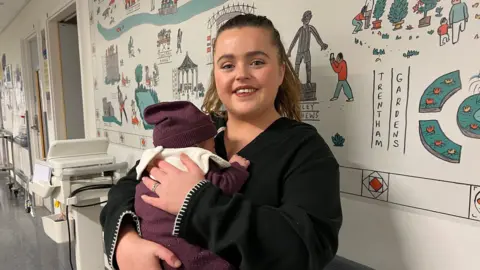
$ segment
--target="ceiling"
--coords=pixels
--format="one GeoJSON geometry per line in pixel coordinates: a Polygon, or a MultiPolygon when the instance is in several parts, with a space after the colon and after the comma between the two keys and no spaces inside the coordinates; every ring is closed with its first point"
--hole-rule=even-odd
{"type": "Polygon", "coordinates": [[[0,34],[17,15],[30,0],[0,0],[0,34]]]}

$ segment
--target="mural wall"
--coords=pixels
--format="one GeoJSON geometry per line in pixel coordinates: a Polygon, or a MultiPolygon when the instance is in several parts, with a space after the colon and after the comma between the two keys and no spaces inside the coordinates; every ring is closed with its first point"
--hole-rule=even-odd
{"type": "Polygon", "coordinates": [[[353,0],[341,5],[326,1],[293,1],[265,0],[260,1],[198,0],[89,0],[93,60],[93,71],[96,107],[97,135],[107,137],[113,143],[141,149],[152,146],[152,127],[143,120],[143,109],[153,103],[170,100],[189,100],[200,106],[209,82],[209,73],[212,67],[212,44],[216,37],[216,29],[231,17],[245,12],[269,16],[280,31],[287,52],[302,82],[301,99],[303,121],[315,126],[331,146],[342,166],[341,192],[466,219],[480,221],[480,181],[474,172],[480,149],[480,66],[477,51],[480,44],[480,10],[478,1],[452,0],[353,0]]]}
{"type": "Polygon", "coordinates": [[[25,100],[24,83],[21,68],[19,64],[13,64],[8,61],[7,55],[4,52],[1,57],[0,70],[0,97],[1,101],[0,106],[3,124],[5,129],[12,130],[15,136],[20,132],[22,132],[21,128],[22,124],[17,121],[15,123],[14,119],[22,119],[25,114],[26,109],[25,100]]]}

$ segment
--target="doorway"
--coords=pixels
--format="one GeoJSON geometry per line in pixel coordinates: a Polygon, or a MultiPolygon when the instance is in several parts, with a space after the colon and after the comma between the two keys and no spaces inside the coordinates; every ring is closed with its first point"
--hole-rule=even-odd
{"type": "Polygon", "coordinates": [[[29,95],[32,99],[31,114],[30,120],[31,118],[30,132],[32,136],[33,152],[33,159],[46,159],[46,152],[48,148],[48,131],[46,128],[46,123],[44,117],[44,105],[42,101],[41,70],[39,51],[40,43],[39,45],[36,33],[27,39],[27,48],[29,56],[27,61],[27,65],[30,83],[29,82],[30,87],[28,87],[30,91],[29,95]]]}
{"type": "Polygon", "coordinates": [[[53,104],[53,111],[55,126],[55,138],[56,140],[85,138],[85,132],[83,106],[83,97],[81,83],[81,71],[76,8],[75,1],[70,1],[65,7],[54,14],[47,21],[47,26],[46,30],[47,36],[47,50],[49,58],[51,85],[51,89],[53,104]]]}

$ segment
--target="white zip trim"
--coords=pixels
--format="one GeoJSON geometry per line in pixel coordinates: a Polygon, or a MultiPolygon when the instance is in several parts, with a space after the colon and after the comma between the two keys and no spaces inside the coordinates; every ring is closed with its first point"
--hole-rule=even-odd
{"type": "Polygon", "coordinates": [[[196,191],[202,186],[208,182],[207,180],[203,180],[200,182],[191,189],[187,194],[185,198],[181,208],[175,219],[172,235],[174,236],[178,236],[180,228],[181,223],[186,210],[191,198],[196,191]]]}
{"type": "Polygon", "coordinates": [[[131,215],[136,224],[136,229],[138,234],[141,236],[140,223],[136,214],[132,211],[124,211],[120,216],[117,222],[116,229],[115,227],[114,237],[111,248],[109,256],[108,255],[109,263],[111,269],[115,269],[113,265],[113,256],[116,245],[118,239],[118,235],[120,227],[120,226],[125,215],[131,215]]]}

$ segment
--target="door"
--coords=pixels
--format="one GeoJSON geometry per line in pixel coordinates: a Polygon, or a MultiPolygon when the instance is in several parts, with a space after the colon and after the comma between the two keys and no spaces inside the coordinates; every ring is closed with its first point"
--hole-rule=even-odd
{"type": "Polygon", "coordinates": [[[46,140],[45,135],[43,113],[41,98],[40,83],[40,75],[39,70],[35,70],[34,77],[34,98],[35,112],[33,118],[33,124],[31,127],[32,131],[35,132],[36,137],[37,137],[35,141],[37,145],[39,152],[38,150],[37,158],[42,159],[46,159],[46,149],[45,142],[46,140]]]}
{"type": "Polygon", "coordinates": [[[81,74],[79,48],[78,33],[77,25],[74,23],[58,23],[59,31],[61,68],[64,108],[65,119],[66,139],[78,139],[85,138],[84,118],[83,107],[83,101],[81,83],[81,74]]]}
{"type": "Polygon", "coordinates": [[[39,45],[36,37],[29,39],[28,42],[28,57],[26,62],[29,70],[30,83],[28,88],[29,94],[27,94],[31,97],[30,118],[30,125],[31,143],[33,150],[33,160],[38,159],[46,159],[46,141],[47,133],[44,126],[43,111],[41,81],[39,49],[39,45]]]}

